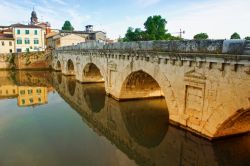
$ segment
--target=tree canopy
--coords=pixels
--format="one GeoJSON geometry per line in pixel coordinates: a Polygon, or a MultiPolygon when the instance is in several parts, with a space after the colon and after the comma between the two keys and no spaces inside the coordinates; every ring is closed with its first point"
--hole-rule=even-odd
{"type": "Polygon", "coordinates": [[[247,40],[250,40],[250,36],[248,36],[244,38],[247,40]]]}
{"type": "Polygon", "coordinates": [[[166,27],[167,21],[160,16],[161,15],[155,15],[157,16],[152,16],[148,17],[145,23],[144,22],[145,31],[144,31],[139,28],[135,28],[129,27],[125,35],[125,39],[124,37],[123,41],[138,41],[157,40],[163,40],[178,39],[180,38],[175,38],[170,35],[172,34],[167,33],[166,27]]]}
{"type": "Polygon", "coordinates": [[[66,20],[68,21],[65,21],[63,26],[62,29],[62,30],[73,31],[74,29],[70,22],[71,21],[66,20]]]}
{"type": "Polygon", "coordinates": [[[236,32],[232,34],[230,39],[241,39],[240,35],[236,32]]]}
{"type": "Polygon", "coordinates": [[[200,34],[196,34],[193,38],[196,40],[204,40],[209,38],[210,37],[206,34],[208,33],[198,33],[200,34]]]}

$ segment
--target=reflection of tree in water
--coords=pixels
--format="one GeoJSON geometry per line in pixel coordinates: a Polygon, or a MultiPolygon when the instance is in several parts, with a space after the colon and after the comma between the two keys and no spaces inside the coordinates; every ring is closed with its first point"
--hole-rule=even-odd
{"type": "Polygon", "coordinates": [[[93,84],[89,85],[85,84],[84,83],[83,91],[84,98],[88,106],[92,111],[96,113],[101,111],[103,108],[105,104],[105,97],[106,95],[104,85],[98,84],[93,84]]]}
{"type": "Polygon", "coordinates": [[[67,84],[68,90],[71,96],[74,96],[76,85],[76,80],[74,76],[69,77],[68,75],[67,80],[67,84]]]}
{"type": "Polygon", "coordinates": [[[124,102],[120,103],[121,111],[121,113],[127,129],[131,137],[139,144],[145,147],[150,148],[154,147],[159,145],[164,138],[168,128],[169,117],[167,107],[165,100],[166,99],[155,99],[151,100],[147,100],[133,101],[124,102]]]}

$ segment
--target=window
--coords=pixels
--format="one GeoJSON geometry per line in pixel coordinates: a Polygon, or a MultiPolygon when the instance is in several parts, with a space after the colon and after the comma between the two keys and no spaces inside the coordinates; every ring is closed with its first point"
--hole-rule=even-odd
{"type": "Polygon", "coordinates": [[[13,94],[15,94],[15,89],[13,89],[13,94]]]}
{"type": "Polygon", "coordinates": [[[28,89],[28,94],[32,94],[33,92],[33,90],[31,88],[29,91],[28,89]]]}
{"type": "Polygon", "coordinates": [[[38,33],[38,31],[36,30],[34,30],[34,35],[37,35],[38,33]]]}
{"type": "Polygon", "coordinates": [[[36,91],[37,93],[41,93],[41,89],[37,89],[36,91]]]}
{"type": "Polygon", "coordinates": [[[25,99],[22,99],[22,103],[24,106],[25,102],[25,99]]]}
{"type": "Polygon", "coordinates": [[[29,52],[30,51],[29,48],[26,48],[26,52],[29,52]]]}
{"type": "Polygon", "coordinates": [[[29,34],[29,30],[25,30],[25,34],[28,35],[29,34]]]}
{"type": "Polygon", "coordinates": [[[22,39],[20,38],[17,39],[17,44],[22,44],[22,39]]]}
{"type": "Polygon", "coordinates": [[[2,46],[4,46],[4,41],[1,42],[2,46]]]}
{"type": "Polygon", "coordinates": [[[33,103],[33,98],[31,98],[29,99],[30,103],[33,103]]]}
{"type": "Polygon", "coordinates": [[[13,52],[11,48],[9,51],[9,53],[12,53],[13,52]]]}
{"type": "Polygon", "coordinates": [[[39,96],[38,100],[40,104],[41,102],[41,98],[39,96]]]}
{"type": "Polygon", "coordinates": [[[34,39],[34,44],[39,44],[39,40],[38,39],[34,39]]]}
{"type": "Polygon", "coordinates": [[[8,95],[8,90],[6,90],[6,94],[8,95]]]}
{"type": "Polygon", "coordinates": [[[17,29],[17,34],[20,34],[20,29],[17,29]]]}
{"type": "Polygon", "coordinates": [[[9,41],[9,46],[12,46],[12,41],[9,41]]]}
{"type": "Polygon", "coordinates": [[[30,44],[30,42],[29,38],[25,38],[25,44],[30,44]]]}
{"type": "Polygon", "coordinates": [[[26,94],[25,93],[25,90],[21,90],[20,93],[22,95],[26,94]]]}

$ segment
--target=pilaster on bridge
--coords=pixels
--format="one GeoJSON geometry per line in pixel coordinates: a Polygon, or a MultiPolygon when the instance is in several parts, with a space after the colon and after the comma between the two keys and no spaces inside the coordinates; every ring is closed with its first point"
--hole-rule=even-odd
{"type": "Polygon", "coordinates": [[[106,93],[114,98],[118,100],[141,99],[159,97],[164,97],[168,106],[169,115],[169,119],[174,123],[209,138],[214,138],[247,132],[250,130],[250,55],[244,55],[245,41],[227,41],[222,40],[214,41],[207,40],[203,41],[138,42],[109,44],[105,45],[100,43],[87,43],[74,46],[64,47],[59,49],[54,52],[52,65],[54,69],[60,71],[65,75],[74,75],[79,82],[87,83],[104,82],[106,93]]]}

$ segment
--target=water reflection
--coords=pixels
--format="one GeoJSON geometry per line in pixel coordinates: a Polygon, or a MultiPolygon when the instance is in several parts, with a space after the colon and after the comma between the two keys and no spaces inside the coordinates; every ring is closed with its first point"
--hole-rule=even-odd
{"type": "Polygon", "coordinates": [[[52,86],[49,86],[48,81],[46,76],[50,73],[38,72],[31,72],[33,73],[22,71],[17,73],[13,72],[5,72],[1,71],[0,74],[1,79],[0,86],[0,99],[18,98],[17,99],[17,105],[20,106],[24,107],[29,106],[33,106],[45,104],[48,102],[47,93],[53,90],[52,86]]]}
{"type": "MultiPolygon", "coordinates": [[[[0,72],[0,88],[2,92],[1,96],[2,100],[13,97],[18,98],[20,95],[20,103],[24,99],[34,98],[33,103],[37,103],[35,99],[38,96],[43,96],[41,103],[46,104],[50,102],[57,101],[56,106],[43,108],[39,109],[49,110],[42,121],[39,116],[34,120],[41,131],[43,131],[41,135],[33,134],[31,139],[36,141],[40,139],[47,140],[43,145],[47,153],[51,155],[46,157],[47,161],[36,159],[37,163],[45,162],[45,165],[67,165],[74,163],[73,165],[89,165],[98,161],[109,160],[106,165],[119,165],[114,159],[118,154],[118,150],[126,154],[127,158],[133,160],[138,165],[210,165],[247,165],[250,161],[250,135],[246,135],[214,142],[207,141],[188,132],[175,128],[169,124],[169,117],[166,103],[164,99],[118,102],[113,99],[106,96],[103,84],[82,84],[78,82],[72,77],[63,76],[59,73],[33,72],[20,72],[16,73],[0,72]],[[98,135],[87,135],[85,125],[78,125],[76,129],[68,127],[70,123],[64,120],[73,115],[69,114],[62,115],[50,113],[54,110],[65,109],[67,113],[73,111],[67,106],[61,107],[65,102],[73,108],[81,117],[79,121],[83,124],[87,124],[98,135]],[[50,91],[55,89],[61,97],[57,96],[52,98],[47,97],[50,91]],[[89,140],[99,140],[95,142],[89,145],[89,140]],[[114,144],[116,147],[115,153],[111,152],[114,144]],[[38,123],[43,121],[47,122],[43,125],[38,125],[38,123]],[[71,133],[80,133],[83,131],[83,136],[71,133]],[[99,151],[103,153],[101,156],[97,155],[99,151]],[[51,122],[48,117],[53,117],[51,122]],[[99,146],[104,143],[106,146],[99,146]],[[57,124],[63,122],[61,126],[57,124]],[[93,148],[95,146],[99,147],[97,149],[93,148]]],[[[0,151],[0,166],[2,155],[8,154],[13,149],[8,149],[9,139],[5,139],[7,143],[0,145],[6,149],[4,152],[0,151]]],[[[36,153],[33,143],[27,154],[31,159],[36,153]]],[[[13,132],[16,134],[14,138],[25,138],[23,133],[13,132]]],[[[27,131],[31,133],[38,130],[31,130],[29,126],[27,131]]],[[[1,125],[2,130],[8,127],[1,125]]],[[[0,131],[0,141],[3,137],[0,131]]],[[[13,160],[18,163],[18,159],[13,158],[13,160]]],[[[122,161],[122,156],[117,158],[122,161]]],[[[75,118],[72,123],[78,120],[75,118]]],[[[124,165],[132,165],[130,163],[124,165]]],[[[19,119],[18,116],[15,120],[19,119]]],[[[104,165],[103,163],[98,165],[104,165]]]]}
{"type": "Polygon", "coordinates": [[[130,136],[139,144],[148,148],[154,147],[160,144],[163,139],[164,138],[168,128],[168,118],[169,118],[166,104],[165,99],[154,99],[150,100],[145,100],[135,101],[123,102],[119,103],[121,115],[130,136]]]}

